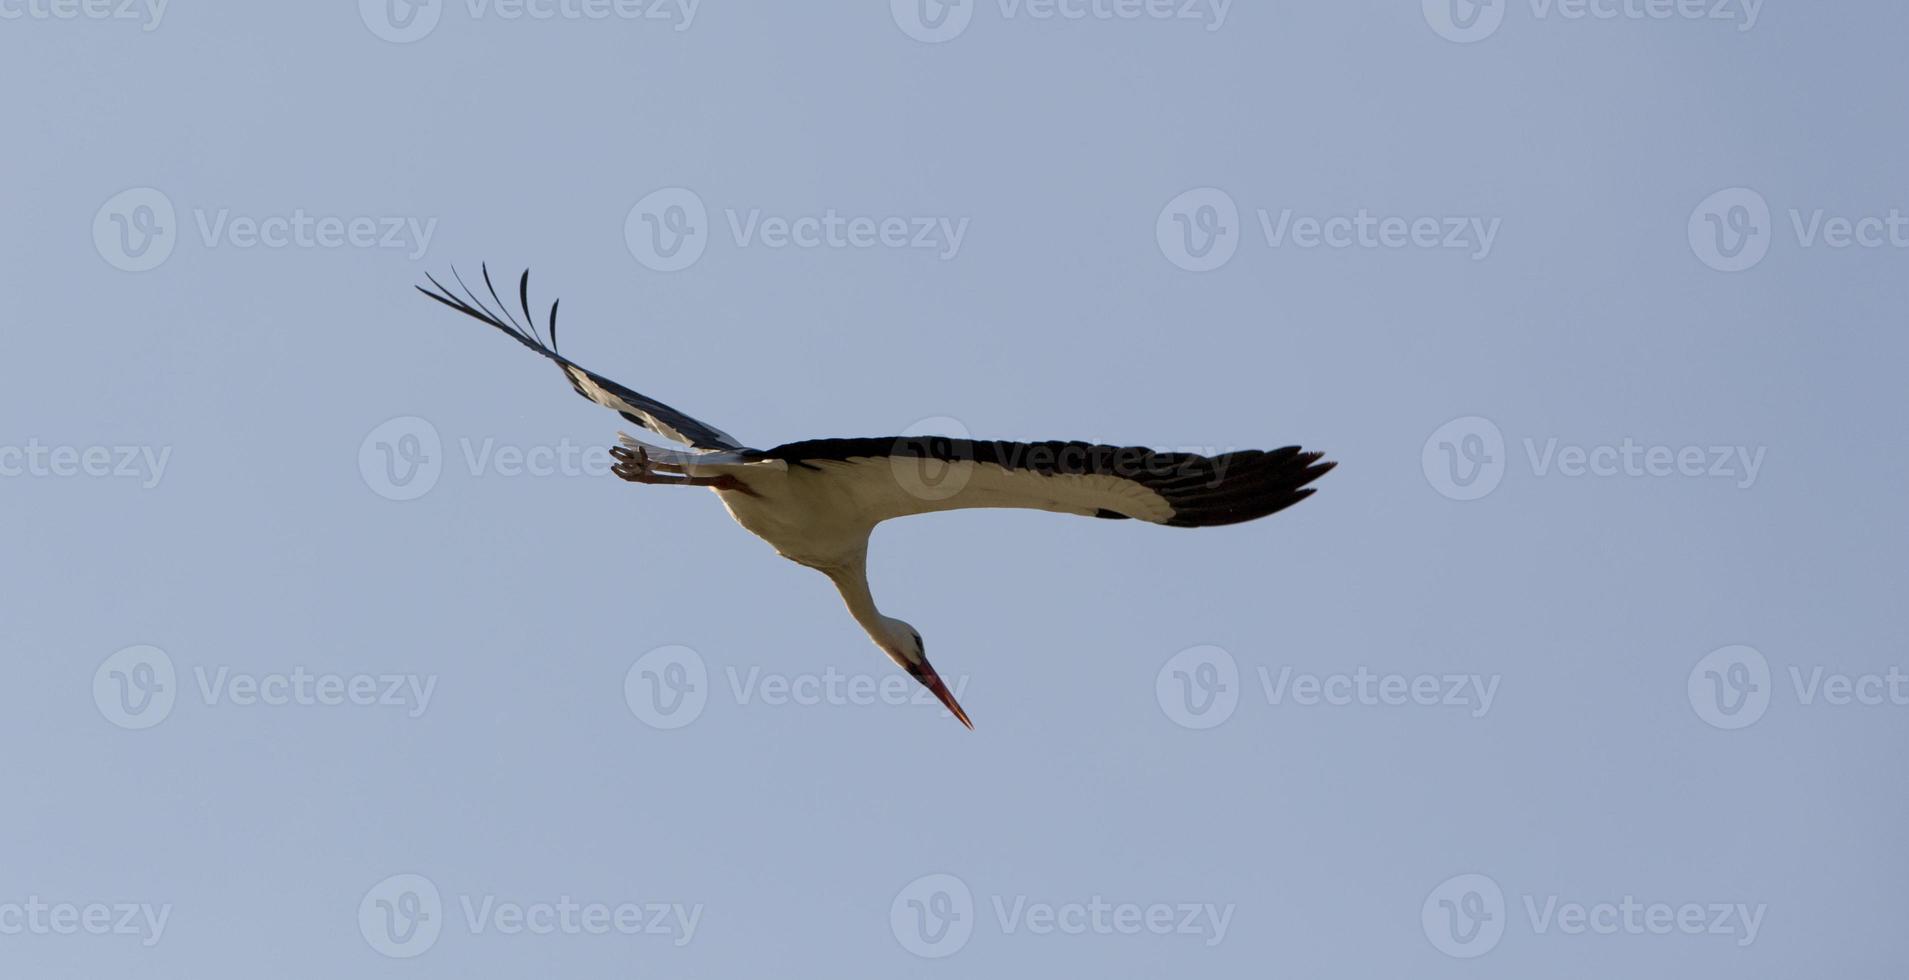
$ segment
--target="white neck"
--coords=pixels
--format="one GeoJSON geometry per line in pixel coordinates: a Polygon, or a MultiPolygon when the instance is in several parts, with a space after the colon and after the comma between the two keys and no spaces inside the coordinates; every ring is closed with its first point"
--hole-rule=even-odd
{"type": "Polygon", "coordinates": [[[877,610],[867,579],[865,552],[855,556],[843,565],[823,569],[837,587],[854,619],[879,643],[892,642],[892,621],[877,610]]]}

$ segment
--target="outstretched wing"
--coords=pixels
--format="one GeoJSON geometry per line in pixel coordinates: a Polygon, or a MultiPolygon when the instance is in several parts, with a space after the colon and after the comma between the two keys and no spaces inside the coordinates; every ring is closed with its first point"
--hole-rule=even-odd
{"type": "Polygon", "coordinates": [[[460,296],[426,274],[435,290],[417,287],[426,296],[501,330],[518,342],[558,364],[575,389],[584,398],[615,411],[629,421],[675,441],[697,449],[732,450],[744,448],[729,434],[577,365],[558,353],[556,338],[557,301],[552,303],[548,317],[548,341],[539,335],[528,305],[528,270],[520,277],[518,297],[526,325],[520,326],[492,285],[487,268],[483,268],[483,282],[500,312],[495,314],[453,269],[452,276],[464,292],[460,296]]]}
{"type": "Polygon", "coordinates": [[[1211,456],[1074,442],[979,441],[941,437],[893,437],[811,440],[748,454],[753,458],[780,460],[794,472],[808,470],[836,481],[875,520],[954,509],[999,507],[1026,508],[1113,519],[1128,518],[1181,527],[1228,525],[1264,517],[1304,499],[1315,491],[1307,486],[1336,465],[1296,446],[1269,451],[1249,450],[1211,456]]]}

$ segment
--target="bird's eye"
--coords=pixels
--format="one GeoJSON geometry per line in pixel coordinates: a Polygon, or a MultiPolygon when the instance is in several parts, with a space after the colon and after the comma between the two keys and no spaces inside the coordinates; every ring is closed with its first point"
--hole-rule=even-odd
{"type": "Polygon", "coordinates": [[[916,646],[917,652],[925,656],[925,644],[918,632],[912,633],[916,646]]]}

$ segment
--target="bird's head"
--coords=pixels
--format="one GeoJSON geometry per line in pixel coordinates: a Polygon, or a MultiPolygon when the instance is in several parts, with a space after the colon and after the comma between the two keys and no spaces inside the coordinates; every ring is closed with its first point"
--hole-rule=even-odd
{"type": "Polygon", "coordinates": [[[882,635],[878,645],[894,662],[935,695],[951,714],[971,730],[973,726],[967,715],[926,657],[924,642],[916,629],[904,621],[890,617],[883,617],[882,635]]]}

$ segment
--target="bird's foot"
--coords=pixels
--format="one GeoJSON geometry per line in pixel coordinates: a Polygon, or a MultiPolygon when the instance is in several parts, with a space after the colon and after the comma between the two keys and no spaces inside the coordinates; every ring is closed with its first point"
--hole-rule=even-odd
{"type": "Polygon", "coordinates": [[[615,475],[628,482],[650,484],[673,483],[677,480],[661,476],[653,469],[646,452],[640,448],[633,450],[623,446],[609,448],[609,453],[616,461],[611,470],[615,475]]]}
{"type": "Polygon", "coordinates": [[[653,464],[644,449],[619,446],[610,448],[609,453],[617,461],[611,471],[624,481],[653,485],[671,485],[708,487],[723,491],[733,491],[755,496],[755,492],[737,477],[726,474],[709,477],[700,477],[685,475],[665,475],[657,471],[657,466],[666,464],[653,464]]]}

